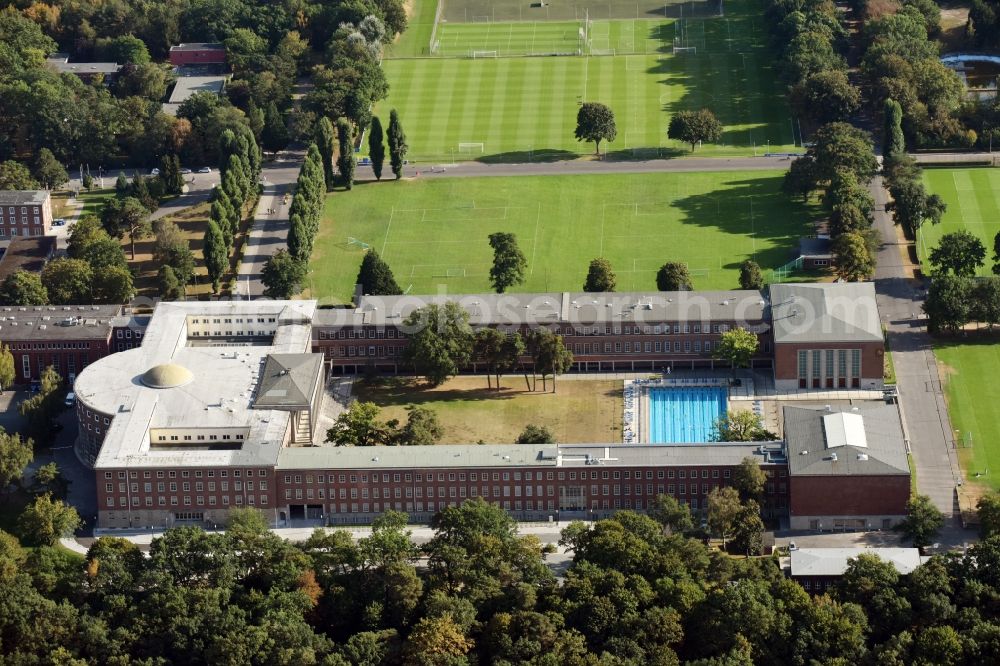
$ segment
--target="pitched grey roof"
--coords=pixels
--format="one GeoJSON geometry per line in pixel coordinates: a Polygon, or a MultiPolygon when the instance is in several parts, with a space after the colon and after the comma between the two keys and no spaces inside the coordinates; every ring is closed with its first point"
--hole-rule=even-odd
{"type": "Polygon", "coordinates": [[[856,407],[857,411],[836,409],[832,410],[785,406],[783,410],[785,440],[787,444],[789,472],[791,476],[832,475],[909,475],[909,467],[898,412],[894,406],[856,407]],[[866,445],[858,446],[829,441],[824,426],[824,417],[840,413],[862,416],[866,445]]]}
{"type": "Polygon", "coordinates": [[[792,577],[817,576],[841,576],[846,572],[850,560],[864,554],[876,555],[882,560],[893,565],[899,574],[909,574],[923,562],[918,548],[801,548],[790,551],[790,572],[792,577]]]}
{"type": "Polygon", "coordinates": [[[771,317],[775,343],[864,342],[880,342],[883,338],[873,282],[856,283],[776,284],[770,285],[771,317]]]}
{"type": "Polygon", "coordinates": [[[222,76],[181,76],[176,79],[176,83],[168,101],[169,104],[180,104],[194,95],[199,92],[208,92],[217,95],[221,95],[228,77],[222,76]]]}
{"type": "Polygon", "coordinates": [[[603,467],[670,465],[736,465],[747,456],[756,458],[763,464],[767,463],[761,447],[775,449],[780,445],[773,443],[703,443],[695,444],[637,446],[617,444],[601,445],[512,445],[508,444],[423,446],[337,447],[330,446],[285,448],[279,453],[277,469],[409,469],[415,466],[437,468],[478,468],[538,466],[582,469],[603,467]]]}
{"type": "Polygon", "coordinates": [[[309,408],[318,383],[322,381],[323,355],[315,353],[300,353],[296,354],[271,354],[267,356],[260,378],[253,408],[264,408],[277,409],[297,407],[309,408]]]}
{"type": "Polygon", "coordinates": [[[752,323],[762,321],[766,304],[761,292],[754,290],[730,290],[725,291],[637,292],[607,293],[565,292],[534,293],[378,296],[363,296],[358,308],[317,310],[316,321],[317,326],[358,325],[400,325],[413,310],[431,303],[457,302],[469,313],[471,325],[555,324],[634,323],[670,321],[744,321],[752,323]]]}

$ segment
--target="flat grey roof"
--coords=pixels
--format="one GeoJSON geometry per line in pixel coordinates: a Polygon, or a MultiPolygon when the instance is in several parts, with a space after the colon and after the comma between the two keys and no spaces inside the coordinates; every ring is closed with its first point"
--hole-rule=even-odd
{"type": "Polygon", "coordinates": [[[61,340],[103,340],[109,336],[114,320],[121,314],[121,307],[114,305],[88,305],[84,306],[0,306],[0,339],[5,341],[16,340],[48,341],[61,340]]]}
{"type": "Polygon", "coordinates": [[[188,99],[196,93],[201,92],[209,92],[218,95],[222,93],[226,80],[226,76],[181,76],[176,79],[176,83],[168,101],[169,104],[178,104],[188,99]]]}
{"type": "Polygon", "coordinates": [[[771,321],[775,343],[862,342],[881,342],[883,338],[873,282],[856,283],[778,284],[770,284],[771,321]]]}
{"type": "Polygon", "coordinates": [[[42,205],[50,196],[49,192],[45,190],[0,190],[0,205],[42,205]]]}
{"type": "Polygon", "coordinates": [[[122,65],[116,63],[106,62],[97,62],[75,63],[56,61],[49,61],[60,73],[87,74],[112,74],[116,73],[121,69],[122,65]]]}
{"type": "Polygon", "coordinates": [[[363,296],[357,308],[317,310],[316,326],[361,325],[400,325],[411,312],[431,303],[442,304],[448,301],[456,301],[469,313],[471,325],[569,324],[622,323],[650,323],[666,321],[731,321],[762,322],[767,304],[761,292],[754,290],[731,290],[725,291],[638,292],[604,293],[566,292],[495,294],[372,296],[363,296]]]}
{"type": "Polygon", "coordinates": [[[312,343],[308,324],[316,301],[261,301],[181,302],[161,302],[157,306],[145,332],[141,347],[111,354],[84,368],[76,380],[75,391],[84,405],[114,416],[95,464],[99,467],[176,465],[183,466],[273,464],[286,436],[290,413],[273,409],[253,409],[252,400],[267,355],[308,352],[312,343]],[[188,318],[203,315],[220,317],[265,316],[276,319],[271,345],[224,346],[193,346],[188,344],[188,318]],[[151,450],[150,430],[189,429],[207,430],[224,428],[245,430],[247,434],[239,450],[151,450]],[[180,366],[194,375],[190,382],[170,388],[152,388],[141,383],[141,376],[152,367],[166,364],[180,366]]]}
{"type": "Polygon", "coordinates": [[[849,409],[834,408],[830,410],[787,406],[783,407],[784,433],[788,451],[789,472],[791,476],[834,475],[909,475],[909,466],[898,411],[894,405],[856,407],[849,409]],[[824,418],[839,413],[862,417],[866,446],[846,444],[839,445],[838,432],[830,433],[830,440],[825,429],[824,418]]]}
{"type": "Polygon", "coordinates": [[[747,456],[757,458],[763,463],[765,458],[760,452],[762,444],[729,443],[679,444],[648,446],[623,445],[619,443],[606,445],[514,445],[510,444],[413,446],[347,447],[330,446],[286,448],[279,453],[277,469],[409,469],[414,467],[449,468],[482,468],[531,466],[588,469],[607,467],[669,465],[686,466],[711,466],[736,465],[747,456]]]}
{"type": "Polygon", "coordinates": [[[171,46],[169,51],[183,51],[206,50],[225,50],[224,44],[220,43],[183,43],[171,46]]]}
{"type": "Polygon", "coordinates": [[[901,574],[909,574],[919,566],[927,558],[922,558],[918,548],[861,548],[801,548],[790,551],[790,572],[792,577],[817,576],[841,576],[846,572],[850,560],[864,554],[873,555],[890,564],[901,574]]]}
{"type": "Polygon", "coordinates": [[[808,237],[800,238],[800,255],[803,257],[809,257],[828,258],[832,257],[831,240],[828,238],[808,237]]]}

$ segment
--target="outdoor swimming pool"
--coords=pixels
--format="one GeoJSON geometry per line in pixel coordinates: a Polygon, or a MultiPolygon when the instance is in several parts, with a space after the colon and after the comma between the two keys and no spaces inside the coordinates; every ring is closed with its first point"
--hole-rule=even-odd
{"type": "Polygon", "coordinates": [[[727,408],[727,392],[725,388],[717,387],[693,387],[689,388],[650,388],[649,393],[649,444],[705,442],[711,441],[715,422],[720,416],[725,415],[727,408]]]}

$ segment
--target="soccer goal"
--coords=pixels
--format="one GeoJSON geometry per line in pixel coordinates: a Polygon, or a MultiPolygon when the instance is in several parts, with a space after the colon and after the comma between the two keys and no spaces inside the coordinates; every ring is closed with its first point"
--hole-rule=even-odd
{"type": "Polygon", "coordinates": [[[484,143],[480,142],[462,142],[458,144],[459,153],[464,154],[484,154],[484,143]]]}
{"type": "Polygon", "coordinates": [[[491,23],[491,16],[487,15],[475,15],[471,18],[473,23],[491,23]]]}
{"type": "Polygon", "coordinates": [[[347,246],[353,246],[355,245],[360,247],[364,250],[368,250],[371,246],[367,243],[353,237],[348,236],[347,241],[347,246]]]}
{"type": "Polygon", "coordinates": [[[494,50],[474,50],[470,52],[470,56],[472,59],[491,58],[498,58],[498,51],[494,50]]]}
{"type": "Polygon", "coordinates": [[[673,54],[688,54],[697,55],[697,47],[693,46],[673,46],[673,54]]]}
{"type": "Polygon", "coordinates": [[[446,270],[437,272],[432,276],[435,278],[448,278],[465,277],[466,273],[465,268],[447,268],[446,270]]]}

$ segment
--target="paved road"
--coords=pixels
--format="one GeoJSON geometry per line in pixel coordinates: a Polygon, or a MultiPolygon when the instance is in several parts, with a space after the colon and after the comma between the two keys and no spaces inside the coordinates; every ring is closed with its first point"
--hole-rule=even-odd
{"type": "MultiPolygon", "coordinates": [[[[696,157],[679,159],[659,159],[639,161],[623,160],[591,161],[582,159],[550,162],[500,163],[491,164],[473,161],[450,164],[413,163],[404,167],[404,177],[472,177],[497,176],[574,175],[608,173],[647,173],[670,172],[728,171],[787,169],[791,161],[789,157],[763,157],[729,158],[696,157]]],[[[358,165],[356,176],[358,180],[375,180],[371,167],[358,165]]],[[[393,177],[387,163],[383,173],[383,179],[393,177]]]]}
{"type": "Polygon", "coordinates": [[[263,188],[256,213],[254,222],[239,269],[239,279],[235,293],[245,296],[258,297],[263,295],[263,285],[260,278],[265,262],[278,250],[287,247],[287,237],[289,225],[288,210],[300,168],[305,156],[305,149],[299,148],[281,152],[276,159],[265,163],[262,169],[263,188]],[[288,203],[283,200],[287,193],[288,203]]]}
{"type": "Polygon", "coordinates": [[[905,245],[898,237],[890,215],[883,208],[889,197],[879,176],[871,183],[871,191],[876,203],[876,226],[883,238],[879,252],[875,283],[880,313],[887,328],[895,369],[901,410],[916,468],[918,492],[929,496],[938,508],[955,522],[959,516],[955,488],[962,478],[955,451],[952,445],[952,430],[942,391],[930,336],[926,332],[921,306],[924,296],[923,284],[909,276],[905,245]]]}

